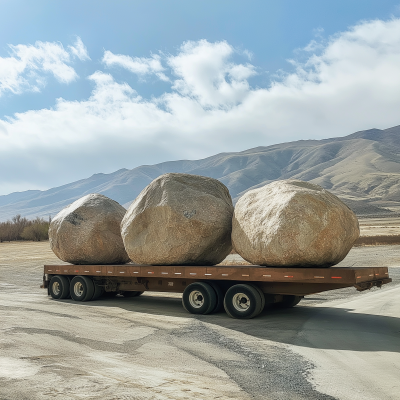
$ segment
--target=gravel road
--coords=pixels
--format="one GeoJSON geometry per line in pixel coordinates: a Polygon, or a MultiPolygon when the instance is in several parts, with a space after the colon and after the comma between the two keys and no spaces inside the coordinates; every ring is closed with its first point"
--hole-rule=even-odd
{"type": "Polygon", "coordinates": [[[0,400],[71,399],[291,399],[318,400],[333,399],[370,400],[398,399],[400,386],[400,246],[355,247],[341,265],[370,266],[388,266],[394,282],[379,289],[359,293],[354,289],[343,289],[306,297],[296,308],[282,311],[266,311],[254,320],[233,320],[223,313],[206,316],[194,316],[186,313],[177,294],[148,293],[136,298],[105,299],[87,303],[51,300],[40,287],[43,265],[60,263],[48,248],[48,243],[2,243],[0,249],[0,400]]]}

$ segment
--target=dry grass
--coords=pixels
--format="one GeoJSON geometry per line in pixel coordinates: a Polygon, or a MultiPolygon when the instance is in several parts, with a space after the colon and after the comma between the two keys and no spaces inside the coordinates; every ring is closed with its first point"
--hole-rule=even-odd
{"type": "Polygon", "coordinates": [[[368,246],[387,245],[399,245],[400,243],[400,235],[382,235],[378,236],[367,236],[361,237],[355,242],[354,246],[357,247],[370,245],[368,246]]]}
{"type": "Polygon", "coordinates": [[[15,242],[6,242],[0,243],[0,265],[8,265],[14,263],[23,264],[25,263],[30,264],[38,262],[40,264],[45,262],[50,263],[64,263],[58,259],[51,250],[48,241],[40,242],[17,241],[15,242]]]}

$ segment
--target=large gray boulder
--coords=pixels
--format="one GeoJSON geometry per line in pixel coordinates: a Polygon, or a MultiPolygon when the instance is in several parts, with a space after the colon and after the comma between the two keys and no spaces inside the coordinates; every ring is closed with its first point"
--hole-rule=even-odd
{"type": "Polygon", "coordinates": [[[127,253],[135,263],[157,265],[213,265],[222,261],[231,252],[231,229],[233,210],[232,200],[227,188],[220,181],[207,177],[176,173],[168,173],[157,178],[144,189],[130,206],[121,224],[121,232],[127,253]]]}
{"type": "Polygon", "coordinates": [[[125,208],[115,201],[105,196],[98,194],[89,194],[77,200],[73,203],[61,210],[51,222],[49,230],[50,247],[59,259],[74,264],[119,264],[128,262],[129,258],[124,248],[120,232],[120,224],[126,212],[125,208]]]}
{"type": "Polygon", "coordinates": [[[341,200],[320,186],[306,182],[293,180],[273,182],[263,187],[245,193],[236,204],[233,220],[232,235],[233,245],[237,252],[246,260],[253,264],[260,265],[282,267],[289,266],[308,267],[312,266],[327,267],[337,264],[344,259],[359,236],[359,224],[356,216],[341,200]]]}

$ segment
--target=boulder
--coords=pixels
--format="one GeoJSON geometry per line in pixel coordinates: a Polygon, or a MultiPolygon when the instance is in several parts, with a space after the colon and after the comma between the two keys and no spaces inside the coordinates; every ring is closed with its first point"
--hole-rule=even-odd
{"type": "Polygon", "coordinates": [[[59,259],[74,264],[119,264],[128,262],[129,258],[124,248],[120,232],[120,224],[126,212],[125,208],[115,201],[105,196],[98,194],[88,194],[61,210],[51,222],[49,230],[50,247],[59,259]]]}
{"type": "Polygon", "coordinates": [[[130,206],[121,224],[121,232],[127,253],[134,263],[156,265],[213,265],[222,261],[231,252],[231,229],[233,210],[231,197],[226,186],[217,180],[207,177],[177,173],[168,173],[157,178],[144,189],[130,206]]]}
{"type": "Polygon", "coordinates": [[[246,260],[252,264],[268,266],[283,267],[289,266],[296,267],[328,267],[336,264],[345,258],[359,235],[359,224],[356,216],[340,199],[320,186],[306,182],[295,180],[286,180],[271,183],[263,187],[247,192],[238,200],[233,217],[232,237],[233,245],[238,253],[246,260]]]}

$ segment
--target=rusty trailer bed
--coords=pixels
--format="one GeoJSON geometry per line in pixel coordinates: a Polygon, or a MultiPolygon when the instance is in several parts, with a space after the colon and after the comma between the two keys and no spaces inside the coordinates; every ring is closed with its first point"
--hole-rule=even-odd
{"type": "Polygon", "coordinates": [[[112,281],[118,285],[118,290],[146,290],[166,292],[182,292],[189,284],[199,281],[216,281],[230,285],[234,282],[246,282],[256,284],[264,293],[303,296],[329,290],[353,286],[360,291],[391,282],[387,267],[357,267],[345,268],[341,267],[321,268],[279,268],[256,266],[252,265],[247,266],[155,266],[130,264],[116,265],[44,265],[44,287],[48,287],[49,277],[56,275],[78,276],[90,276],[95,280],[112,281]]]}

